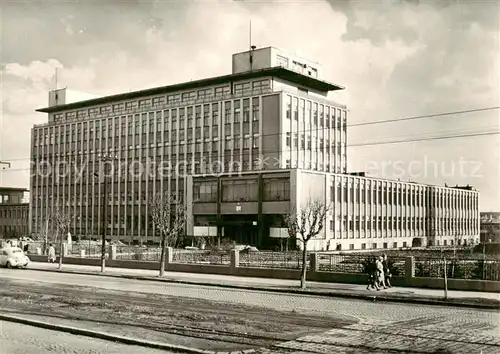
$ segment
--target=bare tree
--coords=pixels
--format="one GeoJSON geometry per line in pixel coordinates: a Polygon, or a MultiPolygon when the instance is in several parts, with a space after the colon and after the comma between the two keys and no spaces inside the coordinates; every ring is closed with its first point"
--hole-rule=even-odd
{"type": "Polygon", "coordinates": [[[160,192],[153,196],[149,203],[150,215],[154,227],[160,231],[162,236],[161,247],[161,253],[159,273],[160,277],[164,276],[166,248],[169,247],[175,246],[181,232],[186,223],[186,208],[184,204],[177,199],[176,195],[165,194],[160,192]]]}
{"type": "Polygon", "coordinates": [[[56,206],[53,211],[51,215],[51,219],[55,229],[56,233],[56,240],[59,236],[59,250],[60,254],[59,261],[59,270],[62,266],[63,254],[63,244],[64,236],[69,230],[70,224],[72,219],[71,214],[62,207],[56,206]]]}
{"type": "Polygon", "coordinates": [[[296,210],[292,210],[289,214],[285,216],[285,223],[290,237],[296,237],[302,244],[302,259],[300,284],[302,289],[306,288],[307,260],[307,245],[310,240],[316,236],[323,230],[327,215],[331,208],[332,207],[323,201],[318,199],[309,199],[306,203],[302,205],[296,210]]]}

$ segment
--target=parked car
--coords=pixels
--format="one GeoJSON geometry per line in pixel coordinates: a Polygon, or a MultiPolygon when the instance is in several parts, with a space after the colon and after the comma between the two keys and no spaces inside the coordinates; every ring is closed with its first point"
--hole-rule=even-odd
{"type": "Polygon", "coordinates": [[[18,267],[19,268],[27,267],[31,260],[26,256],[21,248],[15,247],[8,247],[0,249],[0,266],[4,266],[8,268],[18,267]]]}

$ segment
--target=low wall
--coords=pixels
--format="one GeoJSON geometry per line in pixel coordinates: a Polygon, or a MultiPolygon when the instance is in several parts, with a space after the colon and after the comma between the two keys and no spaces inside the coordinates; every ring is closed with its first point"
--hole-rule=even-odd
{"type": "MultiPolygon", "coordinates": [[[[220,265],[210,265],[186,264],[169,262],[172,252],[167,256],[165,268],[168,271],[207,274],[211,274],[265,278],[297,280],[300,279],[300,271],[288,269],[240,267],[237,258],[233,253],[230,266],[220,265]]],[[[444,289],[444,279],[440,278],[414,277],[413,260],[411,256],[406,263],[406,276],[396,276],[391,279],[392,285],[403,287],[413,287],[439,289],[444,289]]],[[[353,284],[367,284],[367,274],[335,273],[310,270],[307,274],[307,279],[312,281],[323,282],[329,282],[353,284]]],[[[500,282],[476,280],[448,279],[448,290],[454,290],[492,292],[500,293],[500,282]]],[[[120,268],[152,270],[158,270],[158,262],[142,261],[132,261],[111,259],[106,261],[106,266],[120,268]]],[[[62,262],[66,264],[96,266],[100,266],[100,259],[92,258],[65,257],[62,262]]],[[[46,262],[48,257],[44,256],[31,255],[30,260],[37,262],[46,262]]]]}

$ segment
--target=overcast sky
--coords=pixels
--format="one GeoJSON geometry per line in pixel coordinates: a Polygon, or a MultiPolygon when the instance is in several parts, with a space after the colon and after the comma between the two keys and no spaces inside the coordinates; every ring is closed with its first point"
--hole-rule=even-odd
{"type": "MultiPolygon", "coordinates": [[[[33,111],[47,105],[47,91],[54,87],[54,68],[59,67],[59,86],[101,95],[123,92],[231,73],[231,54],[248,49],[249,20],[252,19],[253,43],[259,47],[272,45],[322,63],[326,80],[346,87],[345,91],[334,96],[335,100],[346,103],[350,110],[348,124],[500,106],[499,80],[500,16],[498,1],[271,1],[110,1],[1,1],[1,88],[2,100],[0,128],[0,160],[12,162],[11,170],[0,173],[2,185],[29,187],[30,127],[46,121],[46,115],[33,111]]],[[[349,127],[348,170],[367,171],[370,175],[442,185],[470,184],[481,190],[481,211],[500,210],[499,134],[440,140],[436,139],[396,144],[370,144],[405,139],[413,139],[499,131],[499,109],[383,124],[349,127]]]]}

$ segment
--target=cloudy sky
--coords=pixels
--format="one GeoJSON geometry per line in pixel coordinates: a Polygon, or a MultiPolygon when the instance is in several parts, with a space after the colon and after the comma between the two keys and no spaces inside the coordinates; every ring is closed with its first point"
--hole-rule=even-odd
{"type": "Polygon", "coordinates": [[[488,1],[333,1],[230,1],[216,0],[194,1],[122,1],[118,0],[84,1],[18,1],[0,0],[1,30],[1,80],[0,160],[12,162],[11,169],[0,173],[0,185],[28,187],[31,125],[46,122],[46,116],[33,110],[47,105],[47,91],[54,86],[55,67],[59,68],[59,86],[102,95],[123,92],[230,73],[231,54],[248,49],[248,20],[252,19],[253,43],[259,47],[271,45],[323,63],[326,80],[347,87],[333,98],[349,105],[349,171],[365,171],[376,176],[444,185],[470,184],[481,190],[481,211],[500,210],[499,183],[500,135],[490,133],[500,131],[499,108],[500,1],[488,1]],[[472,112],[370,125],[356,125],[361,123],[460,111],[472,112]],[[473,135],[454,139],[435,139],[457,135],[473,135]],[[388,144],[399,140],[411,140],[404,143],[388,144]]]}

